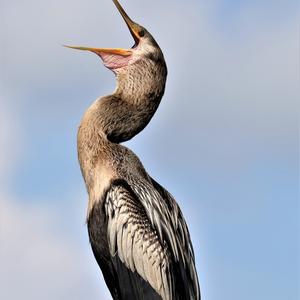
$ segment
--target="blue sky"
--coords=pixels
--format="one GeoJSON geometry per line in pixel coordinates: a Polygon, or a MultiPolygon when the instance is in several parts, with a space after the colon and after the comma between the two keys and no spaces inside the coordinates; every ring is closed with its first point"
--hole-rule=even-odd
{"type": "MultiPolygon", "coordinates": [[[[150,30],[164,51],[169,70],[166,93],[157,113],[147,128],[127,144],[140,158],[149,172],[174,195],[182,208],[191,230],[203,298],[207,300],[274,299],[295,300],[299,298],[299,273],[298,138],[298,106],[299,90],[298,57],[299,53],[298,34],[299,6],[296,1],[158,1],[122,0],[129,15],[150,30]]],[[[30,0],[25,2],[1,0],[0,53],[0,143],[1,149],[0,166],[1,270],[1,299],[104,299],[110,298],[90,249],[84,222],[86,213],[87,197],[77,162],[76,145],[76,132],[82,114],[93,100],[114,90],[115,81],[112,73],[104,68],[96,56],[63,48],[61,44],[73,44],[103,47],[131,47],[132,39],[111,1],[89,0],[44,1],[30,0]]]]}

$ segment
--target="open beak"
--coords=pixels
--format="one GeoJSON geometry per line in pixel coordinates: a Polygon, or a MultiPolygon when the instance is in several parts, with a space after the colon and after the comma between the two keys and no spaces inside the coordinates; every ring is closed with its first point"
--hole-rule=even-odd
{"type": "MultiPolygon", "coordinates": [[[[63,45],[66,47],[78,50],[84,50],[93,52],[101,56],[101,54],[111,54],[118,55],[126,57],[126,56],[130,56],[132,53],[132,49],[111,48],[95,48],[89,47],[73,46],[63,45]]],[[[128,27],[136,43],[139,43],[140,38],[138,32],[138,25],[130,19],[130,18],[117,0],[113,0],[114,3],[122,16],[128,27]]]]}
{"type": "Polygon", "coordinates": [[[138,32],[138,25],[130,19],[130,18],[122,7],[118,1],[119,0],[113,0],[113,1],[116,6],[118,10],[122,16],[128,27],[136,43],[138,43],[140,39],[138,32]]]}
{"type": "Polygon", "coordinates": [[[86,47],[76,46],[62,45],[65,47],[73,49],[80,50],[90,51],[95,53],[101,56],[101,54],[113,54],[117,55],[124,56],[124,57],[129,56],[132,54],[132,50],[130,49],[112,48],[98,48],[86,47]]]}

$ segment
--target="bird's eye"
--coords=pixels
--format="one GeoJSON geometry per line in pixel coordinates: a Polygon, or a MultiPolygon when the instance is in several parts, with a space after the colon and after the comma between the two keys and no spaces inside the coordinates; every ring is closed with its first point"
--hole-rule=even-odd
{"type": "Polygon", "coordinates": [[[145,31],[142,29],[141,29],[138,34],[139,34],[140,37],[143,37],[145,35],[145,31]]]}

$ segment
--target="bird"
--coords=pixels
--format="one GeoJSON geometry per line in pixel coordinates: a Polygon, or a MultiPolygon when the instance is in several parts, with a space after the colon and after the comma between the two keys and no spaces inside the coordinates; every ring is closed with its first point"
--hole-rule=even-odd
{"type": "Polygon", "coordinates": [[[77,138],[78,159],[88,194],[87,224],[89,239],[94,256],[102,272],[104,279],[113,299],[122,300],[200,300],[200,288],[195,263],[195,257],[190,235],[185,219],[179,206],[172,195],[148,174],[140,160],[134,152],[122,144],[135,136],[145,128],[155,113],[164,94],[167,76],[167,68],[163,53],[158,44],[148,30],[131,19],[117,0],[112,0],[123,18],[135,42],[131,49],[113,48],[98,48],[75,46],[65,46],[73,49],[89,51],[98,55],[102,60],[104,65],[115,74],[117,86],[113,94],[98,98],[86,111],[79,126],[77,138]]]}

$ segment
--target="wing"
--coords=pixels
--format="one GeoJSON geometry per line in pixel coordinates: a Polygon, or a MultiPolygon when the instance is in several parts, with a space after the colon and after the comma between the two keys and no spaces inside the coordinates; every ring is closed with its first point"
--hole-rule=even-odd
{"type": "Polygon", "coordinates": [[[146,181],[136,180],[131,178],[130,181],[132,185],[132,188],[140,200],[153,227],[157,231],[161,242],[166,242],[168,246],[172,260],[172,279],[174,283],[174,291],[175,299],[200,300],[200,292],[197,274],[195,264],[194,253],[190,237],[189,231],[181,211],[178,205],[170,193],[157,183],[154,179],[150,178],[150,182],[146,181]]]}
{"type": "Polygon", "coordinates": [[[107,232],[109,249],[118,278],[122,296],[125,300],[125,293],[127,299],[159,299],[172,300],[173,283],[171,273],[170,259],[167,245],[161,242],[156,231],[151,225],[150,221],[143,206],[129,185],[123,181],[119,181],[114,183],[107,193],[105,204],[105,212],[107,219],[107,232]],[[137,278],[137,274],[141,277],[142,281],[137,278]]]}
{"type": "MultiPolygon", "coordinates": [[[[186,294],[184,299],[194,299],[201,300],[199,283],[196,269],[195,265],[195,261],[194,252],[188,228],[180,208],[175,200],[171,194],[152,178],[151,177],[151,182],[163,200],[163,208],[169,211],[169,221],[171,225],[169,229],[178,234],[175,234],[176,239],[175,241],[176,247],[181,249],[173,252],[179,252],[180,256],[176,262],[177,266],[180,271],[179,278],[180,278],[178,283],[178,276],[175,282],[176,286],[180,285],[183,281],[183,287],[182,287],[186,294]]],[[[166,231],[165,234],[168,235],[173,234],[166,231]]]]}
{"type": "MultiPolygon", "coordinates": [[[[199,286],[195,266],[193,249],[186,223],[176,202],[168,192],[151,178],[152,182],[131,179],[114,184],[107,194],[105,208],[108,219],[108,241],[111,257],[118,257],[123,264],[134,274],[138,274],[165,300],[177,299],[196,300],[200,299],[199,286]]],[[[131,289],[136,293],[134,283],[131,289]]]]}

